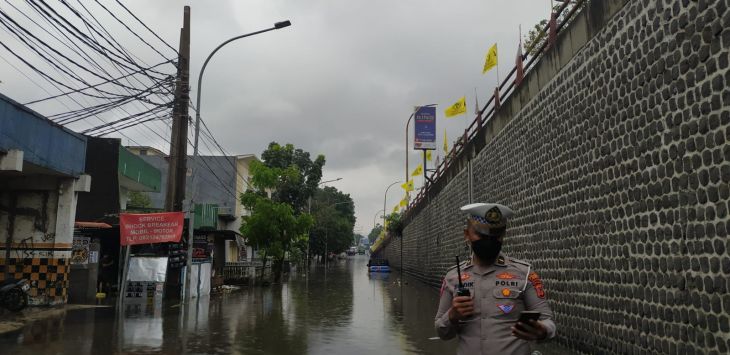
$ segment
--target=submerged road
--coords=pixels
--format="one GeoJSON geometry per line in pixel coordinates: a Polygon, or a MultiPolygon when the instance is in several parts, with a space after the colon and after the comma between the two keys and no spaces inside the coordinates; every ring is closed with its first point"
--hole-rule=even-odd
{"type": "Polygon", "coordinates": [[[154,311],[127,309],[123,317],[117,317],[113,308],[97,308],[68,311],[30,323],[20,331],[0,335],[0,354],[107,354],[111,353],[214,354],[348,354],[455,354],[456,342],[428,339],[435,336],[433,320],[438,300],[438,291],[407,277],[401,285],[398,273],[370,275],[366,272],[367,257],[355,256],[331,263],[327,270],[320,265],[308,277],[302,273],[293,273],[285,283],[269,287],[245,288],[231,293],[204,298],[187,308],[171,307],[154,311]]]}
{"type": "Polygon", "coordinates": [[[324,267],[314,268],[308,277],[302,273],[293,273],[285,284],[259,288],[244,288],[232,293],[204,298],[184,311],[174,307],[153,311],[128,309],[121,323],[113,308],[97,308],[60,312],[55,316],[30,323],[20,331],[0,336],[0,352],[11,354],[59,354],[144,353],[293,354],[455,354],[455,343],[427,339],[434,336],[433,319],[439,292],[412,279],[400,286],[398,273],[369,276],[366,270],[367,257],[360,255],[331,263],[326,271],[324,267]]]}

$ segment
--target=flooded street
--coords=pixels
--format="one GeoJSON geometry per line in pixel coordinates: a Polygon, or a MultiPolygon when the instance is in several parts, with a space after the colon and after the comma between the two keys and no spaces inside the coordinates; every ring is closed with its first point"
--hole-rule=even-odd
{"type": "Polygon", "coordinates": [[[433,319],[437,303],[438,291],[410,279],[400,287],[398,273],[369,276],[366,270],[367,257],[361,255],[332,263],[325,274],[325,267],[319,267],[307,277],[301,273],[293,273],[287,283],[270,287],[247,288],[227,294],[204,298],[183,311],[178,307],[169,307],[156,312],[128,309],[121,323],[113,308],[97,308],[60,312],[57,316],[30,323],[21,331],[0,336],[0,348],[7,354],[41,354],[154,353],[276,354],[455,354],[455,341],[428,340],[434,336],[433,319]]]}

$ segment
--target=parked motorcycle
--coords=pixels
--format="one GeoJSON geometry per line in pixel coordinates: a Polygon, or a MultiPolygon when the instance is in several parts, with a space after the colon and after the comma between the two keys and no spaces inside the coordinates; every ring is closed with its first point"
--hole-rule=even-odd
{"type": "Polygon", "coordinates": [[[11,311],[19,311],[25,308],[28,304],[28,295],[27,293],[30,288],[29,280],[25,279],[17,280],[12,279],[0,282],[0,305],[11,311]]]}

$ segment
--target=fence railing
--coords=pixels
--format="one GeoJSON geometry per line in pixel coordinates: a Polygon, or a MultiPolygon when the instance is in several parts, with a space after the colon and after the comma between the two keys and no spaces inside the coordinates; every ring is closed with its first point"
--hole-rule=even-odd
{"type": "Polygon", "coordinates": [[[224,283],[243,283],[255,280],[262,277],[262,272],[264,277],[268,274],[270,274],[270,264],[263,268],[263,261],[259,259],[252,260],[254,261],[230,262],[226,262],[223,268],[222,272],[224,283]]]}
{"type": "MultiPolygon", "coordinates": [[[[406,211],[406,215],[410,214],[411,209],[421,203],[433,184],[440,179],[456,159],[463,153],[465,148],[476,136],[483,127],[494,115],[499,108],[495,95],[493,94],[479,112],[474,119],[466,129],[461,137],[446,156],[432,172],[429,179],[434,183],[426,182],[409,204],[406,211]]],[[[566,1],[556,10],[556,21],[569,6],[573,5],[565,16],[557,24],[557,34],[561,33],[586,0],[577,0],[576,2],[566,1]]],[[[529,48],[522,56],[524,77],[535,67],[538,60],[551,44],[549,39],[542,42],[537,51],[538,55],[528,55],[534,48],[529,48]],[[528,62],[523,61],[529,57],[528,62]]],[[[504,102],[514,93],[516,86],[515,82],[517,69],[516,64],[498,87],[499,101],[504,102]]],[[[543,35],[548,38],[550,22],[542,29],[543,35]]]]}

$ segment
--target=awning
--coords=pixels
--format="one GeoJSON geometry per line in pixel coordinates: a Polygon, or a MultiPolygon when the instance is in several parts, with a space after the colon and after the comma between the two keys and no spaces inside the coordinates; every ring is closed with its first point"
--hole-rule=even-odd
{"type": "Polygon", "coordinates": [[[90,222],[76,221],[74,225],[74,228],[78,228],[80,229],[84,228],[93,229],[108,229],[112,228],[112,226],[106,223],[98,222],[90,222]]]}

